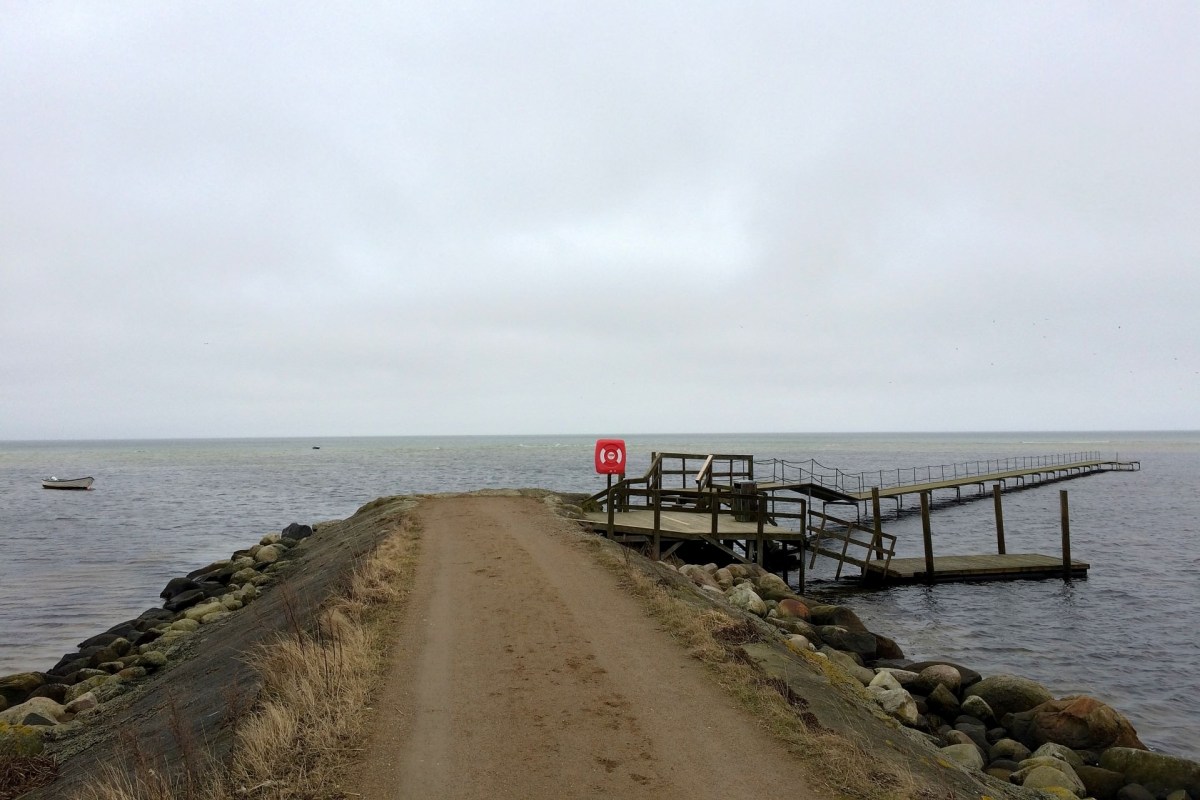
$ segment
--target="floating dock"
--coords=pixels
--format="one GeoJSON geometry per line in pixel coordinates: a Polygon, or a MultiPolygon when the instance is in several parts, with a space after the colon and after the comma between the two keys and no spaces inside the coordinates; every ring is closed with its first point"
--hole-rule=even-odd
{"type": "MultiPolygon", "coordinates": [[[[987,555],[939,556],[933,559],[933,583],[1049,578],[1062,578],[1064,573],[1062,558],[1038,554],[985,554],[987,555]]],[[[893,558],[886,566],[878,561],[868,562],[862,577],[863,583],[868,585],[889,584],[930,583],[924,558],[893,558]]],[[[1072,578],[1085,578],[1090,564],[1072,559],[1069,572],[1072,578]]]]}

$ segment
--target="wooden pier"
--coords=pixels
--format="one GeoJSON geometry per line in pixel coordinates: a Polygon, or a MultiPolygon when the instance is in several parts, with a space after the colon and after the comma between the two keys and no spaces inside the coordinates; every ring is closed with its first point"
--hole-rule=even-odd
{"type": "MultiPolygon", "coordinates": [[[[1062,556],[1006,553],[1000,493],[1011,481],[1022,486],[1028,481],[1045,482],[1113,470],[1140,469],[1138,462],[1122,462],[1086,453],[948,465],[953,474],[942,478],[948,466],[911,471],[919,480],[872,486],[865,490],[836,489],[837,483],[820,480],[785,480],[754,481],[755,464],[772,464],[777,478],[779,461],[756,462],[752,455],[655,453],[646,476],[622,479],[584,501],[584,521],[589,527],[619,541],[644,548],[653,559],[668,557],[689,543],[702,542],[725,553],[732,560],[764,565],[768,552],[800,567],[800,580],[803,585],[805,556],[812,567],[818,554],[839,562],[835,578],[841,578],[845,564],[859,567],[862,582],[873,585],[902,583],[1085,577],[1090,564],[1071,560],[1066,492],[1062,492],[1062,556]],[[933,491],[991,482],[996,503],[997,553],[934,557],[929,520],[933,491]],[[895,537],[881,530],[879,507],[880,499],[918,493],[922,503],[925,558],[895,558],[895,537]],[[870,502],[874,506],[871,525],[835,517],[810,507],[813,498],[829,502],[870,502]]],[[[863,476],[888,473],[860,473],[856,476],[838,472],[835,477],[844,485],[850,476],[862,483],[863,476]]]]}
{"type": "Polygon", "coordinates": [[[1022,488],[1104,472],[1140,470],[1140,462],[1107,458],[1097,452],[1081,452],[1046,456],[1021,457],[889,470],[850,472],[824,466],[814,460],[795,462],[778,459],[758,461],[760,474],[769,468],[771,475],[758,482],[760,488],[769,491],[794,491],[830,504],[865,505],[875,497],[894,500],[899,508],[905,495],[932,494],[936,491],[953,490],[957,499],[961,499],[963,487],[978,487],[978,496],[984,496],[989,485],[999,484],[1003,490],[1022,488]]]}

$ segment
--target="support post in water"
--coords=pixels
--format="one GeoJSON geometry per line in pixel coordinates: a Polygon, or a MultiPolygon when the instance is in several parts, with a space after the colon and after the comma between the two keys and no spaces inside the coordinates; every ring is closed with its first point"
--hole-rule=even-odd
{"type": "Polygon", "coordinates": [[[1002,555],[1006,554],[1005,536],[1001,492],[1001,484],[996,482],[993,486],[993,493],[998,554],[1002,555]]]}
{"type": "Polygon", "coordinates": [[[923,490],[920,494],[923,536],[926,571],[926,582],[931,585],[934,583],[934,565],[930,515],[930,493],[923,490]]]}
{"type": "Polygon", "coordinates": [[[1071,559],[1069,513],[1068,492],[1060,489],[1060,504],[1062,539],[1063,577],[1065,581],[1071,581],[1071,559]]]}

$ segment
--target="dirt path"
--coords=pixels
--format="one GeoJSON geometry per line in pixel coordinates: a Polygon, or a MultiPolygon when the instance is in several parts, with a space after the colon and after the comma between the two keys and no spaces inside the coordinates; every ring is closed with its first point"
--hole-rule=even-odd
{"type": "Polygon", "coordinates": [[[544,798],[608,796],[630,798],[726,798],[730,796],[815,796],[794,758],[716,686],[712,677],[663,632],[619,588],[615,578],[583,552],[574,529],[533,498],[463,497],[425,500],[417,511],[423,530],[422,553],[407,618],[402,625],[388,683],[375,705],[374,733],[352,789],[369,800],[400,798],[544,798]]]}

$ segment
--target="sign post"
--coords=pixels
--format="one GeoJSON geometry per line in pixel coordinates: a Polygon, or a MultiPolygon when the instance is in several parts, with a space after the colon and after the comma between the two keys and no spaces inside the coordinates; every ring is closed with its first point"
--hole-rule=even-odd
{"type": "Polygon", "coordinates": [[[596,442],[594,458],[595,469],[597,473],[607,475],[607,538],[613,539],[615,531],[615,498],[613,492],[613,476],[618,474],[623,481],[625,472],[626,456],[626,448],[624,440],[614,439],[600,439],[596,442]]]}

